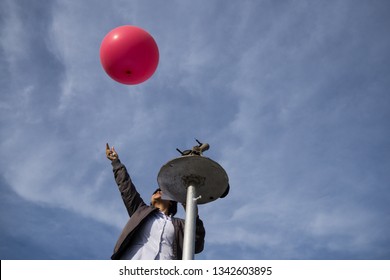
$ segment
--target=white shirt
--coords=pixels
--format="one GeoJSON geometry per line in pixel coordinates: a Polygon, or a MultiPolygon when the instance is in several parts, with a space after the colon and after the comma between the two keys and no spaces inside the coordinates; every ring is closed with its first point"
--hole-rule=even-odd
{"type": "Polygon", "coordinates": [[[174,229],[171,217],[159,211],[160,212],[154,212],[146,219],[141,227],[134,235],[131,243],[122,256],[121,259],[142,260],[148,260],[163,259],[168,260],[173,258],[173,251],[174,229]]]}

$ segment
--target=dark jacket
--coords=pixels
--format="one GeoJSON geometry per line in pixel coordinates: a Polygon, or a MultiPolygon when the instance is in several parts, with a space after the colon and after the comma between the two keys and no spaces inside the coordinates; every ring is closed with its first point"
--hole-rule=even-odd
{"type": "MultiPolygon", "coordinates": [[[[156,208],[146,204],[140,196],[131,180],[125,166],[118,159],[112,161],[113,170],[116,182],[119,188],[120,193],[127,210],[130,217],[121,234],[115,246],[113,256],[112,254],[111,259],[119,259],[127,247],[131,243],[131,239],[133,235],[143,222],[148,215],[155,211],[160,211],[156,208]]],[[[172,218],[172,222],[174,227],[175,236],[173,244],[173,251],[174,259],[182,259],[184,232],[184,219],[172,218]]],[[[195,253],[199,253],[203,250],[204,246],[205,230],[202,221],[197,217],[196,223],[195,246],[195,253]]]]}

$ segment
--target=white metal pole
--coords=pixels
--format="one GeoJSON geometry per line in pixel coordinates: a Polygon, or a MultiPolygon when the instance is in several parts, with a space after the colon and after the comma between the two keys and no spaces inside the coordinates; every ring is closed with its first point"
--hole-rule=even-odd
{"type": "Polygon", "coordinates": [[[183,249],[183,253],[182,260],[193,260],[195,251],[195,233],[196,227],[197,205],[196,192],[196,188],[194,184],[190,184],[187,189],[186,204],[186,212],[185,225],[184,234],[183,249]]]}

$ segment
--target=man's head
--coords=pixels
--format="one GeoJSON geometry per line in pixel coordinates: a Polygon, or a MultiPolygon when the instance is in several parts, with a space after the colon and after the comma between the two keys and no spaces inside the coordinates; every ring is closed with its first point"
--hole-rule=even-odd
{"type": "Polygon", "coordinates": [[[157,208],[164,212],[164,211],[169,215],[170,215],[174,216],[177,212],[177,201],[167,200],[162,199],[162,192],[160,188],[157,188],[153,193],[151,199],[151,205],[152,205],[157,208]]]}

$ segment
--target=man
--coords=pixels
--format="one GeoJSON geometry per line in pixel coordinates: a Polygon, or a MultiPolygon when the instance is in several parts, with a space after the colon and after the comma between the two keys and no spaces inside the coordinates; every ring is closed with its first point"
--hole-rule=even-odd
{"type": "MultiPolygon", "coordinates": [[[[106,156],[110,160],[113,167],[114,176],[130,218],[124,228],[115,246],[111,259],[130,259],[139,260],[162,259],[182,259],[184,232],[184,220],[174,217],[177,211],[177,202],[162,199],[162,192],[159,188],[152,194],[150,206],[145,203],[136,189],[124,165],[120,161],[117,153],[113,147],[111,148],[106,143],[106,156]]],[[[202,222],[197,215],[196,223],[195,244],[195,253],[200,253],[204,247],[205,230],[202,222]]]]}

